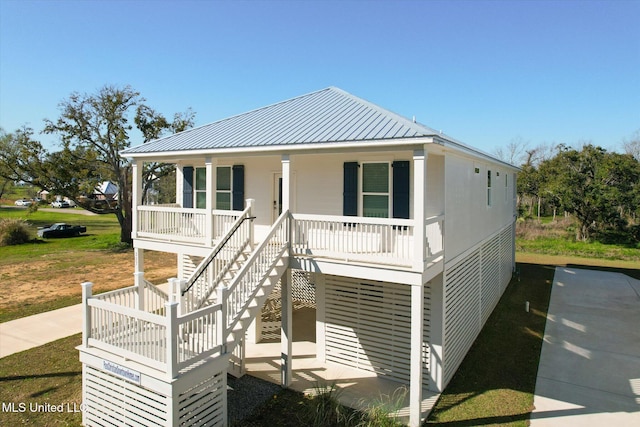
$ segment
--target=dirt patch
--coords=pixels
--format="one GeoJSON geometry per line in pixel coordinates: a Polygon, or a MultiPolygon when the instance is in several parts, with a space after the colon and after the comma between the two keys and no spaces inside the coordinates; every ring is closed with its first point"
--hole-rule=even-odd
{"type": "MultiPolygon", "coordinates": [[[[41,304],[63,297],[81,295],[81,283],[87,281],[94,282],[93,292],[98,293],[133,285],[134,259],[133,251],[123,253],[88,252],[48,255],[41,258],[32,260],[27,264],[3,265],[0,274],[3,297],[0,300],[0,310],[36,302],[41,304]]],[[[166,282],[168,278],[177,276],[177,259],[175,254],[155,252],[146,252],[145,257],[145,278],[152,283],[158,285],[166,282]]]]}

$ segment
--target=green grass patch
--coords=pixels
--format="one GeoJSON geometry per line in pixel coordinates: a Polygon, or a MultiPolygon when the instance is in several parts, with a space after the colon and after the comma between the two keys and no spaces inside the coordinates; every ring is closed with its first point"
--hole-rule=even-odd
{"type": "Polygon", "coordinates": [[[74,335],[27,351],[14,354],[0,359],[0,404],[5,405],[13,405],[14,412],[5,410],[0,415],[0,424],[7,426],[29,425],[38,426],[80,426],[82,421],[81,413],[73,411],[79,410],[82,402],[81,382],[82,378],[82,368],[76,348],[81,342],[81,335],[74,335]],[[50,405],[43,407],[62,409],[62,412],[46,412],[38,405],[50,405]]]}
{"type": "Polygon", "coordinates": [[[74,295],[70,296],[61,296],[52,301],[41,302],[36,298],[23,303],[15,307],[11,307],[0,310],[0,323],[7,322],[13,320],[62,308],[81,303],[82,301],[81,295],[74,295]]]}
{"type": "Polygon", "coordinates": [[[502,425],[523,426],[527,425],[532,409],[539,358],[543,340],[546,317],[555,267],[543,265],[519,264],[520,276],[513,279],[455,375],[441,396],[430,415],[426,425],[466,426],[487,425],[502,425]],[[530,313],[525,312],[525,301],[530,301],[530,313]]]}
{"type": "Polygon", "coordinates": [[[596,241],[590,242],[583,242],[560,238],[538,238],[533,240],[517,239],[516,246],[518,252],[523,252],[553,255],[569,255],[586,258],[596,258],[612,260],[625,260],[629,261],[640,262],[640,249],[617,244],[607,244],[596,241]]]}
{"type": "Polygon", "coordinates": [[[16,263],[26,261],[33,257],[39,257],[53,253],[98,250],[103,250],[116,247],[120,239],[120,228],[115,215],[84,215],[65,212],[47,212],[40,210],[30,214],[24,209],[5,208],[0,208],[0,218],[23,218],[28,222],[31,239],[29,243],[20,245],[0,247],[0,265],[7,263],[16,263]],[[64,222],[76,225],[86,225],[87,233],[80,236],[71,238],[43,239],[37,237],[37,228],[59,222],[64,222]]]}
{"type": "Polygon", "coordinates": [[[542,221],[530,220],[516,222],[516,251],[520,253],[537,254],[555,256],[567,256],[590,259],[585,263],[590,263],[594,260],[619,260],[640,263],[640,242],[634,240],[628,235],[621,235],[610,231],[597,234],[589,241],[576,241],[575,234],[577,224],[573,218],[562,218],[552,222],[550,217],[542,217],[542,221]]]}

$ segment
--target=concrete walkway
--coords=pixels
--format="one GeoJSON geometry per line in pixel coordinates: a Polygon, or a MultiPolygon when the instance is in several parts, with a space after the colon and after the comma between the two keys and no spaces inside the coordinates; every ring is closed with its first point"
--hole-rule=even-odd
{"type": "MultiPolygon", "coordinates": [[[[0,324],[0,358],[46,344],[50,342],[82,332],[82,304],[75,305],[18,319],[0,324]]],[[[164,283],[157,286],[166,293],[168,289],[168,283],[164,283]]]]}
{"type": "Polygon", "coordinates": [[[535,409],[531,417],[532,427],[561,426],[640,426],[640,282],[623,274],[579,269],[558,267],[555,273],[537,379],[534,402],[535,409]]]}
{"type": "Polygon", "coordinates": [[[0,358],[7,356],[14,353],[30,349],[63,338],[82,332],[82,307],[79,303],[78,305],[71,306],[35,315],[18,319],[0,324],[0,358]]]}

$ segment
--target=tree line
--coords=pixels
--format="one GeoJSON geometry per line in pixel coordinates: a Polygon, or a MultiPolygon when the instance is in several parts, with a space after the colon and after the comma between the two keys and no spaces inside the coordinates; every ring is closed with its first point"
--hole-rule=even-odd
{"type": "Polygon", "coordinates": [[[640,239],[640,129],[629,140],[625,140],[623,145],[624,153],[613,152],[589,143],[584,143],[581,148],[570,147],[563,144],[530,148],[521,140],[512,141],[507,147],[497,150],[496,154],[504,160],[521,164],[521,171],[518,176],[517,199],[519,216],[524,217],[564,214],[573,216],[577,221],[576,240],[588,240],[598,234],[613,232],[623,239],[640,239]]]}
{"type": "MultiPolygon", "coordinates": [[[[106,85],[93,94],[73,93],[59,104],[60,116],[55,120],[45,119],[42,133],[59,135],[62,149],[55,151],[48,151],[37,138],[35,131],[26,125],[9,134],[0,128],[0,189],[4,190],[10,183],[24,182],[53,194],[70,198],[83,208],[94,212],[116,214],[121,230],[120,242],[131,244],[132,210],[131,190],[132,170],[130,161],[120,156],[120,152],[131,145],[131,133],[136,130],[140,132],[144,143],[170,133],[183,131],[194,126],[195,114],[190,108],[182,113],[176,113],[171,120],[147,105],[145,99],[130,86],[121,87],[106,85]],[[99,182],[112,181],[118,186],[117,205],[97,205],[90,199],[78,197],[83,194],[93,195],[99,182]]],[[[143,168],[143,197],[155,182],[176,172],[174,165],[161,163],[146,163],[143,168]]]]}

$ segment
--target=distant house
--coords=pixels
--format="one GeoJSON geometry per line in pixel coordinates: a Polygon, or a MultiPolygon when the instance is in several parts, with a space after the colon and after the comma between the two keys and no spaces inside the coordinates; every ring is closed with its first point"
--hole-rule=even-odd
{"type": "Polygon", "coordinates": [[[83,366],[83,418],[85,425],[121,425],[126,419],[141,425],[227,425],[226,374],[242,375],[249,344],[261,341],[261,320],[265,305],[280,307],[280,346],[275,346],[280,373],[273,374],[287,387],[304,380],[316,380],[332,369],[356,372],[345,386],[354,388],[365,374],[408,388],[408,424],[418,427],[426,415],[423,409],[448,384],[509,283],[515,264],[515,205],[517,168],[421,124],[398,115],[337,88],[332,87],[123,150],[133,165],[133,232],[135,259],[135,286],[92,297],[90,284],[84,284],[85,324],[80,356],[83,366]],[[176,164],[176,203],[164,205],[142,205],[142,171],[145,161],[176,164]],[[314,295],[303,297],[315,303],[315,338],[310,343],[313,353],[295,354],[292,342],[293,305],[299,287],[314,295]],[[160,251],[176,254],[179,271],[167,295],[145,280],[144,251],[160,251]],[[316,364],[317,368],[296,372],[299,361],[316,364]]]}
{"type": "Polygon", "coordinates": [[[104,181],[98,185],[94,191],[94,195],[95,199],[100,200],[117,200],[118,196],[118,186],[114,183],[110,181],[104,181]]]}

